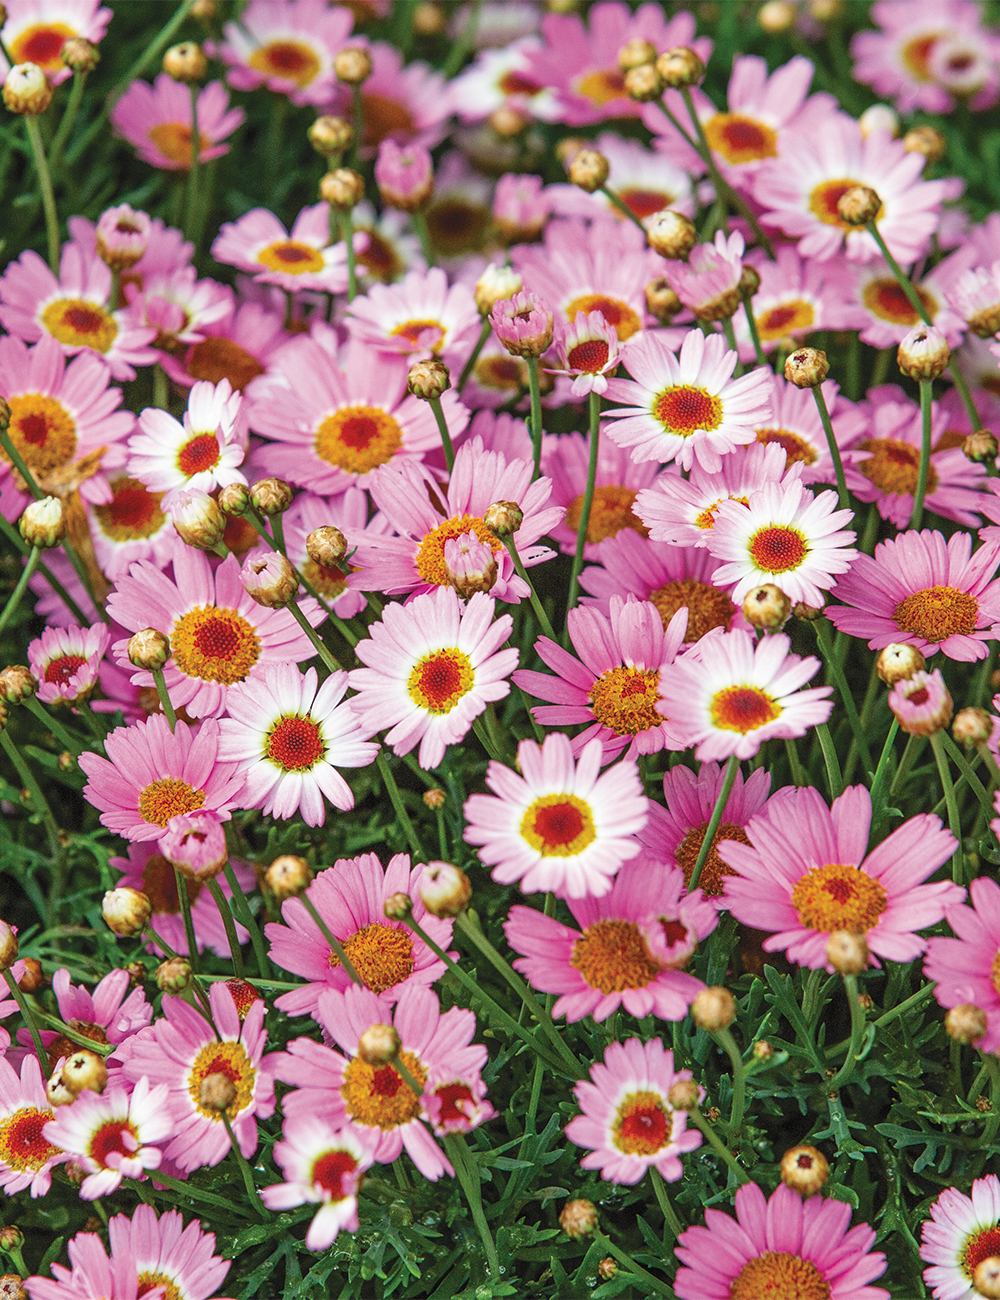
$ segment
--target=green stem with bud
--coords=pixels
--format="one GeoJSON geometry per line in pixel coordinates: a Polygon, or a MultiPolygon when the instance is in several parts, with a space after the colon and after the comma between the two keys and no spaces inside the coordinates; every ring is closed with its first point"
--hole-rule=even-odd
{"type": "Polygon", "coordinates": [[[922,427],[921,449],[916,488],[914,495],[913,506],[908,526],[911,530],[919,528],[922,520],[925,496],[929,477],[931,449],[931,426],[932,380],[923,378],[919,380],[922,427]]]}
{"type": "Polygon", "coordinates": [[[231,862],[227,860],[223,871],[231,892],[232,903],[236,910],[238,920],[248,932],[254,952],[260,976],[266,979],[271,973],[271,969],[264,945],[264,940],[259,927],[249,907],[249,903],[235,874],[231,862]]]}
{"type": "Polygon", "coordinates": [[[972,397],[967,381],[957,364],[952,361],[949,366],[949,371],[954,385],[959,394],[971,426],[973,432],[977,431],[982,425],[981,419],[972,397]]]}
{"type": "Polygon", "coordinates": [[[681,1222],[670,1201],[665,1182],[655,1165],[649,1167],[650,1179],[660,1208],[666,1223],[675,1239],[679,1237],[683,1229],[681,1222]]]}
{"type": "Polygon", "coordinates": [[[821,384],[817,384],[811,389],[822,422],[835,472],[840,508],[850,509],[850,502],[841,454],[836,438],[828,408],[826,403],[821,384]]]}
{"type": "Polygon", "coordinates": [[[197,972],[199,965],[198,948],[194,928],[187,877],[174,865],[173,869],[178,900],[184,928],[186,942],[188,949],[188,958],[193,972],[197,972]]]}
{"type": "Polygon", "coordinates": [[[530,602],[542,628],[543,633],[552,641],[558,641],[547,614],[538,597],[519,556],[512,534],[502,539],[511,557],[516,573],[528,585],[530,602]]]}
{"type": "Polygon", "coordinates": [[[64,747],[76,757],[91,743],[86,739],[72,733],[63,727],[52,714],[46,711],[34,696],[29,696],[22,701],[23,705],[46,727],[51,731],[53,735],[64,747]]]}
{"type": "MultiPolygon", "coordinates": [[[[49,584],[55,594],[65,605],[78,624],[85,627],[91,621],[83,612],[77,603],[44,562],[40,561],[36,569],[49,584]]],[[[24,555],[30,555],[31,547],[20,535],[16,528],[0,514],[0,534],[24,555]]]]}
{"type": "Polygon", "coordinates": [[[0,613],[0,633],[6,627],[17,609],[30,580],[38,565],[41,555],[41,548],[37,546],[32,546],[27,562],[15,587],[13,592],[0,613]]]}
{"type": "Polygon", "coordinates": [[[739,1163],[736,1158],[721,1140],[711,1124],[706,1120],[699,1107],[694,1107],[688,1112],[688,1116],[701,1131],[718,1156],[722,1159],[740,1183],[747,1183],[751,1181],[746,1171],[739,1163]]]}
{"type": "Polygon", "coordinates": [[[722,786],[717,797],[688,885],[689,893],[697,887],[706,861],[711,850],[714,838],[720,824],[739,769],[739,761],[734,753],[728,761],[722,786]]]}
{"type": "Polygon", "coordinates": [[[208,888],[220,914],[224,927],[236,977],[241,979],[245,978],[245,969],[241,949],[236,932],[231,908],[215,877],[210,877],[207,882],[208,888]]]}
{"type": "Polygon", "coordinates": [[[533,449],[533,479],[539,478],[543,429],[542,422],[539,376],[539,360],[537,356],[529,356],[525,358],[528,373],[530,402],[530,433],[533,449]]]}
{"type": "Polygon", "coordinates": [[[341,665],[328,649],[318,634],[309,622],[293,595],[286,607],[298,623],[309,639],[331,673],[341,671],[341,665]]]}
{"type": "Polygon", "coordinates": [[[576,605],[579,576],[582,570],[586,543],[595,490],[599,453],[599,423],[601,400],[599,393],[591,391],[588,398],[589,406],[589,436],[590,442],[587,478],[578,527],[576,545],[570,578],[567,602],[567,613],[576,605]]]}
{"type": "Polygon", "coordinates": [[[29,1031],[35,1048],[44,1077],[48,1079],[51,1072],[49,1067],[48,1054],[43,1042],[32,1010],[14,978],[10,969],[3,970],[3,977],[15,1001],[29,1031]]]}
{"type": "Polygon", "coordinates": [[[866,223],[866,228],[877,243],[887,264],[915,310],[924,324],[930,326],[932,322],[925,306],[916,290],[888,248],[878,228],[874,219],[866,223]]]}
{"type": "Polygon", "coordinates": [[[35,115],[29,113],[24,115],[25,126],[41,193],[45,219],[49,266],[55,276],[59,276],[60,250],[60,238],[58,217],[51,176],[38,122],[35,115]]]}
{"type": "Polygon", "coordinates": [[[357,295],[358,289],[355,252],[353,243],[354,233],[352,211],[346,208],[340,212],[341,232],[345,245],[348,280],[348,303],[352,302],[357,295]]]}
{"type": "Polygon", "coordinates": [[[726,1028],[717,1031],[714,1036],[718,1043],[723,1047],[730,1059],[732,1068],[733,1092],[730,1120],[730,1138],[739,1133],[742,1124],[745,1110],[746,1082],[744,1065],[741,1054],[730,1030],[726,1028]]]}
{"type": "Polygon", "coordinates": [[[641,220],[615,192],[609,188],[607,184],[602,184],[599,189],[619,211],[640,229],[645,237],[647,233],[646,229],[641,220]]]}
{"type": "Polygon", "coordinates": [[[830,1080],[828,1085],[824,1085],[827,1092],[835,1093],[848,1082],[854,1072],[865,1029],[865,1012],[858,999],[858,977],[854,974],[844,974],[843,979],[851,1015],[851,1037],[845,1062],[836,1075],[830,1080]]]}

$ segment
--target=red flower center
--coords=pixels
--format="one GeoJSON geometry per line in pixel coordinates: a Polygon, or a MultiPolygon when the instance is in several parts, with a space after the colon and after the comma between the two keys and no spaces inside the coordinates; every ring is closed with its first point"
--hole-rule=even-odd
{"type": "Polygon", "coordinates": [[[302,771],[313,767],[326,753],[319,725],[307,717],[293,715],[280,718],[268,738],[265,748],[266,755],[272,762],[288,771],[302,771]]]}
{"type": "Polygon", "coordinates": [[[330,1199],[336,1201],[344,1199],[353,1192],[343,1185],[357,1169],[357,1162],[349,1152],[342,1150],[333,1150],[323,1154],[313,1163],[312,1180],[330,1194],[330,1199]]]}
{"type": "Polygon", "coordinates": [[[808,554],[808,547],[800,532],[790,527],[772,527],[761,528],[751,539],[749,549],[751,557],[759,570],[770,573],[783,573],[798,567],[808,554]]]}
{"type": "Polygon", "coordinates": [[[220,450],[216,434],[200,433],[184,444],[178,453],[177,460],[178,467],[183,474],[189,477],[214,467],[219,462],[220,450]]]}
{"type": "Polygon", "coordinates": [[[567,355],[567,364],[570,369],[580,370],[590,374],[598,374],[607,363],[609,358],[609,345],[605,339],[589,339],[576,344],[567,355]]]}
{"type": "Polygon", "coordinates": [[[66,685],[77,669],[88,661],[83,657],[76,655],[65,655],[51,661],[46,667],[44,679],[47,683],[52,683],[62,686],[66,685]]]}

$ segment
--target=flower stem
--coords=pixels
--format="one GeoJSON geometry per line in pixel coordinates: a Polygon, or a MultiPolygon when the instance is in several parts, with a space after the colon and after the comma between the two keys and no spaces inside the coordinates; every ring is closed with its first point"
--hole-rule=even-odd
{"type": "Polygon", "coordinates": [[[733,1095],[730,1119],[730,1138],[732,1139],[740,1130],[743,1120],[745,1108],[745,1071],[741,1053],[730,1031],[727,1027],[713,1035],[729,1056],[733,1073],[733,1095]]]}
{"type": "Polygon", "coordinates": [[[348,280],[348,302],[352,302],[357,295],[358,287],[354,245],[353,242],[354,234],[352,213],[350,209],[344,209],[340,214],[342,235],[345,245],[348,280]]]}
{"type": "Polygon", "coordinates": [[[817,725],[816,730],[826,767],[827,779],[831,799],[837,799],[843,791],[843,780],[839,761],[834,743],[827,724],[824,722],[817,725]]]}
{"type": "Polygon", "coordinates": [[[784,743],[789,764],[790,774],[794,785],[800,787],[810,784],[801,764],[794,738],[787,738],[784,743]]]}
{"type": "Polygon", "coordinates": [[[460,394],[464,386],[472,372],[481,353],[492,332],[492,326],[488,316],[484,318],[479,338],[463,367],[455,390],[460,394]]]}
{"type": "Polygon", "coordinates": [[[462,66],[465,59],[472,48],[479,22],[482,0],[473,0],[461,32],[451,48],[443,68],[444,76],[448,78],[453,78],[462,66]]]}
{"type": "Polygon", "coordinates": [[[903,788],[918,752],[922,747],[925,738],[911,734],[904,749],[903,755],[889,791],[889,799],[893,800],[903,788]]]}
{"type": "Polygon", "coordinates": [[[843,978],[851,1015],[851,1036],[846,1059],[842,1067],[826,1086],[826,1090],[831,1093],[836,1092],[849,1081],[855,1070],[857,1054],[860,1048],[865,1028],[865,1013],[858,999],[858,976],[853,974],[845,974],[843,978]]]}
{"type": "Polygon", "coordinates": [[[814,623],[818,646],[837,687],[843,703],[846,715],[867,772],[873,769],[872,757],[853,695],[842,668],[835,655],[828,622],[824,617],[814,623]]]}
{"type": "Polygon", "coordinates": [[[84,71],[75,71],[69,97],[58,128],[50,146],[49,159],[51,168],[55,171],[59,168],[62,152],[76,119],[79,110],[88,73],[84,71]]]}
{"type": "Polygon", "coordinates": [[[688,884],[688,892],[692,891],[697,887],[706,861],[711,850],[714,838],[719,826],[739,769],[739,761],[734,753],[729,758],[722,786],[720,790],[688,884]]]}
{"type": "Polygon", "coordinates": [[[651,1182],[659,1205],[665,1220],[675,1239],[679,1237],[683,1229],[679,1218],[670,1201],[664,1180],[655,1165],[651,1165],[649,1169],[651,1182]]]}
{"type": "Polygon", "coordinates": [[[674,1297],[674,1292],[665,1282],[650,1273],[632,1259],[632,1257],[615,1245],[609,1238],[599,1231],[595,1231],[593,1235],[594,1242],[598,1245],[644,1284],[651,1292],[666,1297],[670,1300],[674,1297]]]}
{"type": "Polygon", "coordinates": [[[429,404],[434,414],[440,432],[446,464],[449,474],[452,472],[455,456],[453,444],[439,397],[433,397],[429,399],[429,404]]]}
{"type": "MultiPolygon", "coordinates": [[[[990,793],[980,780],[971,764],[961,750],[949,736],[945,729],[939,733],[943,748],[948,756],[959,769],[972,792],[977,798],[988,822],[993,817],[995,812],[990,793]]],[[[989,752],[984,741],[983,746],[989,752]]]]}
{"type": "Polygon", "coordinates": [[[264,945],[264,941],[259,927],[249,907],[249,903],[235,874],[231,862],[227,860],[223,870],[226,879],[231,891],[232,902],[236,909],[238,919],[250,935],[260,976],[266,979],[272,972],[264,945]]]}
{"type": "Polygon", "coordinates": [[[15,588],[0,614],[0,632],[6,627],[16,610],[41,557],[41,549],[37,546],[32,546],[28,559],[15,588]]]}
{"type": "Polygon", "coordinates": [[[705,1118],[699,1108],[695,1107],[687,1113],[689,1117],[701,1131],[717,1154],[722,1158],[739,1182],[744,1183],[751,1181],[749,1176],[729,1149],[722,1142],[712,1126],[705,1118]]]}
{"type": "Polygon", "coordinates": [[[537,595],[519,556],[513,536],[509,536],[502,539],[511,557],[516,572],[529,588],[529,597],[533,609],[545,635],[552,641],[558,641],[550,621],[537,595]]]}
{"type": "Polygon", "coordinates": [[[231,908],[216,879],[212,877],[207,881],[208,887],[218,909],[224,926],[233,964],[235,976],[241,979],[245,977],[245,969],[241,949],[236,932],[231,908]]]}
{"type": "Polygon", "coordinates": [[[647,231],[641,220],[614,191],[605,184],[598,188],[621,213],[639,227],[645,238],[647,231]]]}
{"type": "Polygon", "coordinates": [[[592,391],[589,395],[589,436],[590,442],[587,478],[578,528],[576,545],[570,579],[567,602],[567,613],[576,605],[579,576],[583,566],[585,549],[595,489],[599,454],[599,423],[601,399],[599,394],[592,391]]]}
{"type": "Polygon", "coordinates": [[[963,404],[974,433],[981,427],[981,419],[972,397],[969,387],[964,375],[953,360],[949,367],[951,378],[963,404]]]}
{"type": "Polygon", "coordinates": [[[419,238],[423,257],[429,269],[435,265],[429,230],[427,224],[425,215],[422,211],[418,210],[412,213],[413,223],[419,238]]]}
{"type": "Polygon", "coordinates": [[[299,606],[297,600],[293,597],[286,607],[298,623],[310,640],[328,669],[332,672],[341,671],[341,665],[328,649],[318,634],[309,622],[299,606]]]}
{"type": "MultiPolygon", "coordinates": [[[[0,732],[0,744],[14,767],[22,786],[28,790],[34,810],[41,818],[45,826],[51,856],[58,861],[62,859],[64,852],[59,839],[59,831],[50,808],[41,789],[31,769],[23,759],[5,727],[0,732]]],[[[55,919],[58,902],[58,892],[53,891],[57,895],[50,898],[51,913],[50,920],[55,919]]]]}
{"type": "Polygon", "coordinates": [[[239,1147],[226,1110],[220,1110],[219,1114],[228,1134],[234,1156],[238,1163],[243,1181],[250,1201],[261,1218],[268,1219],[268,1214],[260,1198],[258,1190],[254,1184],[251,1170],[239,1147]]]}
{"type": "Polygon", "coordinates": [[[195,244],[197,254],[199,196],[201,141],[198,120],[198,102],[199,88],[194,84],[189,85],[191,108],[191,151],[186,200],[186,214],[183,233],[195,244]]]}
{"type": "Polygon", "coordinates": [[[482,1207],[481,1178],[478,1169],[461,1133],[446,1134],[443,1141],[469,1206],[486,1255],[490,1279],[499,1282],[501,1278],[499,1262],[495,1245],[482,1207]]]}
{"type": "Polygon", "coordinates": [[[332,933],[308,895],[308,891],[304,891],[299,897],[302,902],[330,946],[332,954],[336,956],[353,983],[363,987],[364,983],[346,954],[341,944],[332,933]]]}
{"type": "MultiPolygon", "coordinates": [[[[66,606],[77,623],[82,626],[89,625],[91,619],[83,613],[80,607],[43,561],[38,563],[37,570],[49,584],[55,594],[66,606]]],[[[21,537],[18,531],[0,514],[0,534],[25,555],[29,555],[31,548],[21,537]]]]}
{"type": "Polygon", "coordinates": [[[50,730],[55,737],[65,748],[76,756],[90,744],[88,740],[75,735],[63,727],[61,723],[39,703],[36,697],[32,696],[23,700],[23,705],[45,726],[50,730]]]}
{"type": "Polygon", "coordinates": [[[754,347],[757,365],[762,366],[767,365],[767,360],[762,345],[756,320],[752,308],[752,302],[751,298],[744,298],[743,304],[747,327],[754,347]]]}
{"type": "Polygon", "coordinates": [[[164,715],[172,732],[175,731],[177,722],[176,713],[173,707],[165,681],[162,667],[152,669],[151,672],[164,715]]]}
{"type": "Polygon", "coordinates": [[[352,113],[353,135],[350,157],[352,167],[356,167],[359,152],[364,141],[364,103],[361,85],[356,84],[352,86],[352,113]]]}
{"type": "Polygon", "coordinates": [[[912,529],[919,528],[922,520],[925,496],[929,477],[931,448],[931,418],[932,380],[922,378],[919,382],[922,426],[921,450],[916,488],[913,501],[913,506],[908,527],[912,529]]]}
{"type": "Polygon", "coordinates": [[[964,884],[962,840],[959,813],[953,784],[941,732],[935,732],[930,735],[930,741],[938,771],[947,809],[949,827],[957,842],[956,848],[952,858],[952,876],[955,883],[960,885],[964,884]]]}
{"type": "Polygon", "coordinates": [[[49,264],[53,274],[59,277],[60,243],[59,225],[51,177],[39,126],[36,115],[24,114],[24,120],[35,168],[38,178],[43,205],[45,219],[49,264]]]}
{"type": "Polygon", "coordinates": [[[850,509],[850,502],[842,459],[821,385],[816,385],[812,391],[823,426],[835,472],[839,503],[842,509],[850,509]]]}
{"type": "Polygon", "coordinates": [[[932,325],[931,319],[924,304],[913,285],[889,250],[874,220],[868,222],[867,228],[878,245],[887,264],[916,312],[925,325],[932,325]]]}
{"type": "Polygon", "coordinates": [[[410,846],[411,853],[415,859],[421,859],[424,853],[418,836],[400,795],[400,791],[386,759],[383,750],[380,749],[376,757],[376,763],[405,836],[410,846]]]}
{"type": "Polygon", "coordinates": [[[530,401],[530,433],[533,449],[533,479],[539,477],[542,441],[542,422],[539,377],[539,364],[537,356],[529,356],[525,358],[528,373],[530,401]]]}
{"type": "Polygon", "coordinates": [[[48,1054],[40,1035],[36,1020],[29,1005],[12,974],[11,969],[4,969],[3,976],[5,981],[30,1032],[44,1077],[48,1079],[51,1072],[49,1067],[48,1054]]]}
{"type": "Polygon", "coordinates": [[[193,923],[190,898],[187,879],[176,866],[173,866],[175,882],[188,950],[188,958],[193,972],[197,972],[199,966],[198,949],[193,923]]]}

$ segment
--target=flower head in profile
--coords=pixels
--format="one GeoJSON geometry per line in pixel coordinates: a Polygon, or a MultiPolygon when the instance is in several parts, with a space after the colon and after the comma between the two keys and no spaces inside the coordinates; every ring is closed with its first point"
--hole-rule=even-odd
{"type": "Polygon", "coordinates": [[[698,244],[691,251],[687,260],[668,260],[665,265],[664,276],[684,306],[688,308],[700,319],[713,320],[732,317],[740,302],[739,287],[742,273],[745,241],[738,231],[728,237],[720,230],[711,244],[698,244]]]}
{"type": "Polygon", "coordinates": [[[285,1119],[281,1140],[274,1146],[274,1158],[285,1176],[285,1182],[264,1187],[260,1196],[271,1211],[281,1211],[311,1203],[320,1206],[308,1227],[305,1243],[309,1250],[325,1250],[331,1246],[342,1229],[351,1232],[358,1228],[357,1194],[365,1173],[372,1163],[371,1151],[351,1128],[336,1127],[323,1116],[303,1114],[285,1119]]]}
{"type": "Polygon", "coordinates": [[[1000,887],[991,877],[979,876],[969,886],[970,906],[957,902],[947,907],[944,917],[956,937],[934,935],[928,940],[924,968],[925,977],[935,982],[935,996],[941,1006],[948,1008],[970,1003],[982,1009],[987,1015],[987,1034],[975,1044],[982,1052],[995,1052],[1000,1045],[1000,993],[993,975],[993,965],[1000,946],[1000,887]]]}

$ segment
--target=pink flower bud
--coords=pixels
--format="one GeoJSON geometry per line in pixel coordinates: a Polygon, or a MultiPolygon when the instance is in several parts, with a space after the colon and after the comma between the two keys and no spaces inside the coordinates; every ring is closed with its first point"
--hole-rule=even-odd
{"type": "Polygon", "coordinates": [[[433,190],[433,163],[429,152],[424,146],[417,144],[401,146],[391,139],[385,139],[380,146],[374,169],[375,178],[384,202],[390,206],[406,211],[413,212],[423,206],[433,190]]]}
{"type": "Polygon", "coordinates": [[[467,597],[478,591],[489,592],[496,582],[498,571],[496,560],[492,550],[473,531],[444,541],[444,565],[449,584],[463,597],[467,597]]]}
{"type": "Polygon", "coordinates": [[[151,224],[149,216],[143,212],[134,210],[126,203],[105,211],[98,220],[96,230],[96,245],[99,256],[112,270],[122,270],[133,266],[144,256],[150,236],[151,224]]]}
{"type": "Polygon", "coordinates": [[[493,203],[493,216],[502,234],[509,242],[530,240],[536,237],[544,227],[550,214],[550,202],[545,193],[541,176],[509,173],[502,176],[496,186],[493,203]]]}
{"type": "Polygon", "coordinates": [[[176,816],[170,819],[165,833],[158,842],[159,852],[186,876],[197,881],[213,878],[221,872],[229,857],[221,821],[216,814],[200,810],[192,813],[176,816]]]}
{"type": "Polygon", "coordinates": [[[514,294],[512,298],[501,300],[495,303],[489,316],[490,322],[499,341],[511,355],[526,357],[540,357],[551,344],[553,337],[553,314],[535,294],[523,291],[514,294]]]}

